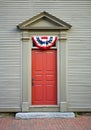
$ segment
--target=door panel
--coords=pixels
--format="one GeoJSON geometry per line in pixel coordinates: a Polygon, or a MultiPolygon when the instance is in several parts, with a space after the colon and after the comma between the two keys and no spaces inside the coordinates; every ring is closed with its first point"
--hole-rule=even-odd
{"type": "Polygon", "coordinates": [[[46,58],[45,63],[46,67],[46,71],[51,71],[49,72],[54,71],[55,71],[56,63],[55,64],[55,59],[53,58],[54,56],[54,52],[50,51],[52,52],[47,53],[49,52],[46,53],[46,58]]]}
{"type": "Polygon", "coordinates": [[[43,92],[42,85],[36,85],[35,88],[34,93],[36,102],[37,101],[41,101],[43,98],[43,92]],[[38,95],[38,93],[39,93],[39,94],[38,95]]]}
{"type": "Polygon", "coordinates": [[[56,50],[48,50],[44,51],[40,50],[32,50],[32,77],[33,81],[32,86],[32,104],[35,105],[53,105],[57,104],[57,59],[56,50]]]}

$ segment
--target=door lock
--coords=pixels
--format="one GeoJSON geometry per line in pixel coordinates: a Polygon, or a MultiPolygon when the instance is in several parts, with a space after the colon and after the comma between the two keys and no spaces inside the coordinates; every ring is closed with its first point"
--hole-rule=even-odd
{"type": "Polygon", "coordinates": [[[32,78],[32,86],[34,86],[34,82],[33,84],[34,78],[32,78]]]}

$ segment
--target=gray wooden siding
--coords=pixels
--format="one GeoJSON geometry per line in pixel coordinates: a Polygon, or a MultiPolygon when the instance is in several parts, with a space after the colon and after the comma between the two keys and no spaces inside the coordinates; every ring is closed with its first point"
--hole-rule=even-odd
{"type": "MultiPolygon", "coordinates": [[[[5,1],[2,1],[0,0],[0,108],[20,108],[21,102],[21,68],[21,43],[19,37],[20,39],[20,34],[18,32],[16,28],[16,22],[13,17],[14,17],[12,13],[12,9],[7,5],[10,4],[5,1]]],[[[3,112],[3,109],[2,110],[3,112]]]]}
{"type": "Polygon", "coordinates": [[[89,0],[0,0],[0,107],[19,107],[21,103],[21,71],[21,42],[20,40],[22,36],[21,32],[16,29],[16,25],[39,13],[44,10],[72,25],[72,29],[68,32],[68,36],[67,47],[68,48],[67,55],[67,60],[68,64],[67,71],[68,69],[67,81],[68,105],[69,110],[75,108],[91,108],[91,54],[91,1],[89,0]]]}
{"type": "Polygon", "coordinates": [[[72,29],[72,33],[69,34],[68,52],[68,93],[69,109],[72,110],[89,110],[86,108],[90,108],[91,111],[91,1],[87,1],[85,2],[81,2],[86,4],[84,5],[80,3],[79,6],[74,7],[73,15],[72,16],[71,23],[73,27],[72,29]]]}
{"type": "Polygon", "coordinates": [[[21,100],[20,95],[21,97],[20,90],[20,85],[21,87],[20,80],[20,72],[21,74],[20,67],[20,55],[21,51],[20,50],[19,52],[20,48],[18,44],[13,42],[13,39],[12,42],[9,42],[7,39],[7,43],[1,42],[0,43],[0,107],[19,107],[20,105],[20,98],[21,100]]]}

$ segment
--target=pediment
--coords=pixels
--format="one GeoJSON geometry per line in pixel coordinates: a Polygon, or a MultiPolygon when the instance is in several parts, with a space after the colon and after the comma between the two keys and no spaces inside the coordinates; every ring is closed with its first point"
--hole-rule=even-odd
{"type": "Polygon", "coordinates": [[[54,29],[67,30],[71,28],[71,27],[72,26],[67,23],[61,20],[50,14],[46,12],[43,12],[33,17],[28,20],[27,20],[24,22],[18,25],[18,28],[22,30],[26,30],[37,29],[54,29]]]}

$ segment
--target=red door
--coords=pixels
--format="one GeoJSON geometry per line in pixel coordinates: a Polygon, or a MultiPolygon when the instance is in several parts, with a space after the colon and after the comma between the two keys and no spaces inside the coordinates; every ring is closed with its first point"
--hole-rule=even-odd
{"type": "Polygon", "coordinates": [[[57,103],[57,57],[56,50],[48,50],[44,51],[40,50],[32,50],[32,104],[35,105],[56,105],[57,103]]]}

